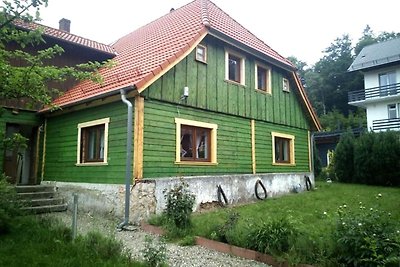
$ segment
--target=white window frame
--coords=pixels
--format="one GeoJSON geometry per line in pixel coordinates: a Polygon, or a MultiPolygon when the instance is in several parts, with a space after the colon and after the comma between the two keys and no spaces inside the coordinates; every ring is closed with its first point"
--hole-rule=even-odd
{"type": "Polygon", "coordinates": [[[198,46],[197,44],[196,51],[196,60],[203,63],[207,63],[207,47],[204,45],[199,44],[198,46]],[[201,58],[197,51],[200,49],[204,50],[203,51],[203,58],[201,58]]]}
{"type": "Polygon", "coordinates": [[[270,94],[272,94],[271,85],[271,68],[266,66],[266,65],[256,62],[255,67],[255,88],[260,91],[270,94]],[[258,88],[258,66],[266,71],[266,76],[267,82],[265,91],[264,89],[262,89],[258,88]]]}
{"type": "Polygon", "coordinates": [[[290,83],[288,79],[287,78],[283,78],[282,81],[282,87],[284,92],[290,92],[290,83]]]}
{"type": "Polygon", "coordinates": [[[390,104],[387,106],[388,112],[388,119],[394,119],[399,118],[399,104],[390,104]],[[392,111],[394,110],[390,108],[390,106],[394,106],[395,117],[394,118],[390,118],[390,113],[391,109],[392,111]]]}
{"type": "Polygon", "coordinates": [[[104,119],[100,119],[86,122],[82,123],[79,123],[77,127],[78,128],[77,147],[77,157],[76,166],[90,166],[107,165],[108,163],[108,133],[110,118],[102,118],[104,119]],[[104,124],[104,154],[103,161],[101,162],[81,162],[81,137],[82,129],[89,127],[101,125],[104,124]]]}
{"type": "Polygon", "coordinates": [[[217,133],[218,125],[216,124],[196,121],[179,118],[175,118],[176,130],[176,153],[175,164],[190,165],[217,165],[217,133]],[[185,125],[190,126],[210,129],[210,161],[205,162],[201,161],[187,161],[181,160],[181,125],[185,125]]]}
{"type": "Polygon", "coordinates": [[[225,80],[233,83],[240,84],[244,86],[245,86],[245,57],[242,55],[238,53],[232,51],[228,49],[226,49],[225,52],[225,80]],[[229,55],[232,55],[240,59],[240,80],[239,82],[232,80],[229,79],[229,55]]]}
{"type": "Polygon", "coordinates": [[[286,134],[275,132],[271,132],[272,140],[272,165],[285,166],[295,166],[295,136],[293,135],[286,134]],[[280,138],[289,139],[289,147],[290,145],[289,157],[290,159],[288,163],[278,162],[276,162],[275,155],[275,139],[276,137],[280,138]]]}

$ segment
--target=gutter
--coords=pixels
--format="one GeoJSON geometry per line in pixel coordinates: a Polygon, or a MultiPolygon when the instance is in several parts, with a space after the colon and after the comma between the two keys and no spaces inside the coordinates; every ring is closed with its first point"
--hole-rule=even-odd
{"type": "Polygon", "coordinates": [[[131,102],[127,100],[126,96],[126,92],[125,88],[120,90],[121,97],[121,101],[127,105],[127,128],[126,151],[126,156],[125,179],[125,213],[124,220],[116,227],[120,230],[124,230],[125,226],[129,225],[129,221],[130,199],[130,184],[132,177],[132,166],[131,162],[132,158],[132,125],[133,117],[132,106],[133,106],[131,102]]]}

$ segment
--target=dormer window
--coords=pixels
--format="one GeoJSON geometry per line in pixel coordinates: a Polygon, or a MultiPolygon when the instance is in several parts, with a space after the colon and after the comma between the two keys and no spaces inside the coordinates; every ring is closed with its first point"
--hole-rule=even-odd
{"type": "Polygon", "coordinates": [[[196,48],[196,60],[201,62],[206,63],[207,61],[207,50],[206,46],[200,45],[199,44],[196,48]]]}
{"type": "Polygon", "coordinates": [[[238,83],[244,85],[245,77],[245,73],[244,69],[245,63],[244,57],[243,57],[238,54],[226,51],[225,57],[226,61],[226,80],[238,83]]]}

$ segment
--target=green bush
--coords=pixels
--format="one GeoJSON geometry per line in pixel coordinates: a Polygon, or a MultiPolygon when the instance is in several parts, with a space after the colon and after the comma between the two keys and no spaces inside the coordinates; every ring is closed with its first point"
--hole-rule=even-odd
{"type": "Polygon", "coordinates": [[[400,233],[396,226],[395,222],[391,219],[390,214],[381,211],[377,208],[367,208],[360,202],[359,212],[349,212],[347,206],[340,206],[338,210],[339,219],[334,234],[334,239],[336,242],[335,254],[339,262],[347,266],[396,266],[400,261],[400,233]]]}
{"type": "Polygon", "coordinates": [[[143,255],[145,260],[149,267],[153,267],[166,266],[166,262],[167,258],[166,251],[167,253],[165,241],[161,239],[161,240],[157,241],[152,237],[146,234],[145,239],[145,245],[143,250],[141,251],[143,255]]]}
{"type": "Polygon", "coordinates": [[[6,182],[6,177],[3,173],[0,177],[0,235],[4,234],[10,231],[11,226],[13,221],[15,217],[21,214],[20,206],[17,200],[17,195],[15,189],[6,182]]]}
{"type": "MultiPolygon", "coordinates": [[[[335,154],[334,168],[336,177],[339,181],[344,182],[353,182],[354,172],[354,137],[352,132],[347,132],[342,135],[338,144],[335,150],[335,154]]],[[[330,177],[331,179],[334,177],[330,177]]]]}
{"type": "Polygon", "coordinates": [[[296,242],[297,237],[299,233],[292,222],[288,218],[284,217],[277,219],[273,219],[272,221],[261,223],[263,224],[252,226],[248,236],[248,248],[264,253],[273,254],[278,254],[286,253],[290,250],[292,245],[296,242]]]}
{"type": "Polygon", "coordinates": [[[187,234],[187,232],[191,227],[191,217],[193,210],[193,206],[195,202],[195,195],[191,194],[188,188],[188,184],[182,181],[176,185],[168,191],[164,191],[164,196],[166,200],[166,207],[164,211],[164,214],[166,218],[169,233],[175,236],[182,236],[187,234]]]}
{"type": "Polygon", "coordinates": [[[232,211],[230,211],[227,216],[226,221],[221,225],[219,225],[215,226],[215,231],[214,229],[211,233],[211,239],[213,239],[221,242],[233,244],[232,236],[235,235],[235,231],[234,231],[237,225],[238,221],[240,217],[239,213],[232,211]]]}

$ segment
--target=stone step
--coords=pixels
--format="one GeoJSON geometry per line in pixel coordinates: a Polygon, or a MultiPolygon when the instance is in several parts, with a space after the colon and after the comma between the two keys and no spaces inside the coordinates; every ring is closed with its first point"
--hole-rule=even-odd
{"type": "Polygon", "coordinates": [[[48,185],[19,185],[15,187],[17,193],[25,193],[42,192],[55,192],[56,190],[54,186],[48,185]]]}
{"type": "Polygon", "coordinates": [[[19,193],[17,194],[19,198],[19,199],[24,200],[43,199],[45,199],[45,198],[49,199],[54,198],[55,194],[54,190],[53,192],[35,192],[19,193]]]}
{"type": "Polygon", "coordinates": [[[27,207],[29,206],[30,207],[45,206],[54,205],[64,204],[64,199],[59,197],[55,197],[56,198],[33,199],[26,199],[21,201],[22,206],[27,207]]]}
{"type": "Polygon", "coordinates": [[[65,202],[64,204],[52,205],[41,206],[29,207],[24,207],[21,209],[30,213],[36,213],[34,214],[42,213],[59,212],[66,211],[68,206],[65,202]]]}

